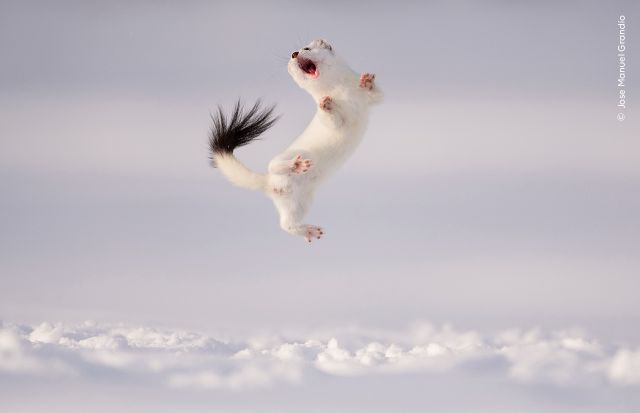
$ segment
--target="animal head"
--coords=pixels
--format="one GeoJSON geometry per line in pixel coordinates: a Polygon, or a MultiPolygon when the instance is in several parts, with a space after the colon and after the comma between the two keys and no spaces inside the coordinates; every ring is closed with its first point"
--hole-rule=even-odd
{"type": "Polygon", "coordinates": [[[288,72],[299,86],[313,95],[321,95],[325,94],[341,84],[351,71],[341,59],[337,57],[333,48],[329,43],[321,39],[313,41],[306,46],[292,53],[291,58],[288,64],[288,72]]]}

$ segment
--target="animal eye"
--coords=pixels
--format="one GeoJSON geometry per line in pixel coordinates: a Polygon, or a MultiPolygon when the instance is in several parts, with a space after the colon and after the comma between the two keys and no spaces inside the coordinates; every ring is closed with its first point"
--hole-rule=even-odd
{"type": "Polygon", "coordinates": [[[305,47],[302,49],[307,51],[311,49],[308,47],[305,47]]]}

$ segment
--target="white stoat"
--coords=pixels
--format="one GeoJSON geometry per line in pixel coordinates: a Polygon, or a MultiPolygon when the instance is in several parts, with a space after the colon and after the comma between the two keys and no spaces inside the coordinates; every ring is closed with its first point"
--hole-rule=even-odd
{"type": "Polygon", "coordinates": [[[300,50],[293,52],[288,63],[288,71],[296,83],[310,94],[318,106],[315,116],[300,136],[283,152],[270,161],[267,174],[261,174],[251,171],[235,158],[232,151],[237,147],[246,145],[271,126],[276,120],[272,115],[273,107],[261,111],[258,101],[246,114],[238,103],[228,120],[220,109],[214,118],[210,142],[213,162],[230,181],[237,186],[265,192],[273,201],[279,213],[281,227],[290,234],[302,236],[309,242],[322,236],[325,232],[320,226],[305,224],[303,220],[311,204],[314,193],[319,183],[345,161],[361,141],[366,128],[370,105],[382,101],[382,94],[374,83],[375,75],[367,73],[360,75],[349,68],[345,62],[336,55],[332,47],[325,40],[316,40],[300,50]]]}

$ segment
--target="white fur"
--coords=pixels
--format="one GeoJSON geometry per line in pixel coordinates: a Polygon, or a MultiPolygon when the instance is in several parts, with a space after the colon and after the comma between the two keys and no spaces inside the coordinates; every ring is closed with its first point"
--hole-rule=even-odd
{"type": "Polygon", "coordinates": [[[303,236],[308,241],[320,238],[324,232],[320,227],[303,223],[304,218],[310,206],[318,184],[338,168],[356,148],[362,139],[366,128],[370,106],[382,100],[382,94],[372,81],[370,87],[362,87],[361,76],[349,68],[343,60],[336,56],[330,45],[323,40],[315,40],[299,51],[297,57],[292,57],[288,64],[288,72],[299,86],[307,91],[318,105],[315,115],[305,130],[286,150],[272,159],[265,176],[249,170],[232,155],[215,155],[215,162],[223,173],[232,183],[245,188],[264,191],[273,201],[279,213],[281,228],[291,234],[303,236]],[[318,73],[317,77],[307,74],[299,67],[298,60],[304,58],[314,61],[318,73]],[[320,105],[327,96],[332,100],[329,105],[320,105]]]}

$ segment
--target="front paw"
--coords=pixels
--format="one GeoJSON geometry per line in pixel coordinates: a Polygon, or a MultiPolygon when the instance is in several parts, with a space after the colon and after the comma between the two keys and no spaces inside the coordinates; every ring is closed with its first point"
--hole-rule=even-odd
{"type": "Polygon", "coordinates": [[[319,105],[320,109],[330,112],[333,110],[334,106],[332,98],[330,96],[326,96],[320,99],[319,105]]]}
{"type": "Polygon", "coordinates": [[[293,165],[290,171],[296,174],[299,174],[307,172],[311,167],[312,165],[312,161],[308,159],[302,159],[301,155],[298,155],[294,160],[293,165]]]}
{"type": "Polygon", "coordinates": [[[375,85],[374,80],[375,82],[375,74],[367,73],[363,73],[360,77],[359,87],[368,90],[373,90],[373,89],[375,85]]]}

